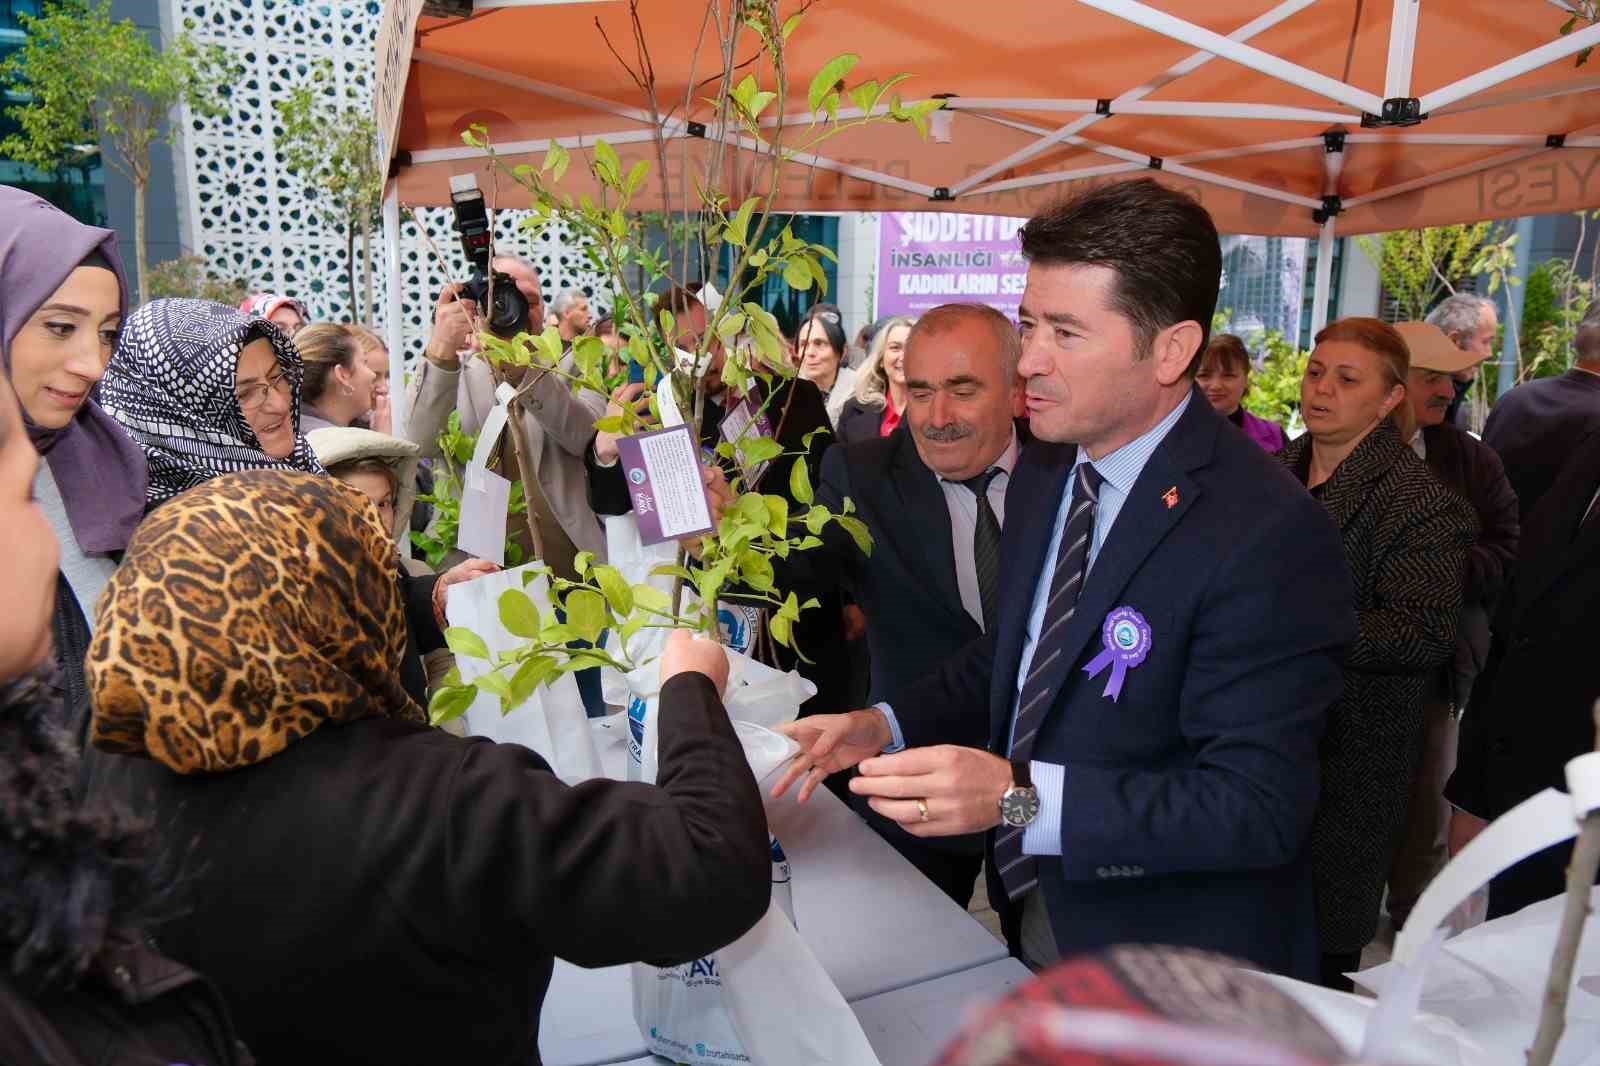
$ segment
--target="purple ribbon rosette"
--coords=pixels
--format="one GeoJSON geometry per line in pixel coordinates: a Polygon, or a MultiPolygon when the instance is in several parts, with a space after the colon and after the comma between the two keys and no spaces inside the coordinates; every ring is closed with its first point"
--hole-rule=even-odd
{"type": "Polygon", "coordinates": [[[1112,673],[1102,694],[1116,702],[1119,698],[1127,673],[1144,662],[1152,646],[1151,628],[1141,613],[1129,606],[1119,606],[1110,611],[1102,623],[1103,650],[1084,667],[1084,671],[1091,679],[1110,667],[1112,673]]]}

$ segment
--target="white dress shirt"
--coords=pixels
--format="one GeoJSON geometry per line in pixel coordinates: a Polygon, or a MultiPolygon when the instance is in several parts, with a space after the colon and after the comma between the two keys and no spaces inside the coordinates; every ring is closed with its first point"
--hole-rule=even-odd
{"type": "MultiPolygon", "coordinates": [[[[957,584],[963,607],[982,629],[984,624],[981,593],[976,569],[974,541],[978,514],[976,495],[960,481],[954,481],[939,477],[939,482],[944,495],[950,516],[957,584]]],[[[1018,456],[1019,446],[1014,430],[1005,451],[990,465],[1003,471],[990,482],[987,492],[988,501],[1002,527],[1004,523],[1006,490],[1018,456]]]]}

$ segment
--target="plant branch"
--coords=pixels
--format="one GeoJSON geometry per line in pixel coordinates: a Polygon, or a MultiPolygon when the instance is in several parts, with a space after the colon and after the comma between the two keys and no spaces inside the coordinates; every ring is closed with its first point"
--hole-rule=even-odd
{"type": "MultiPolygon", "coordinates": [[[[1600,865],[1600,809],[1589,813],[1583,821],[1567,871],[1566,900],[1534,1043],[1527,1056],[1528,1066],[1550,1066],[1565,1029],[1567,1006],[1577,956],[1586,922],[1591,912],[1590,899],[1600,865]]],[[[1597,731],[1595,750],[1600,752],[1600,701],[1596,701],[1592,711],[1597,731]]]]}

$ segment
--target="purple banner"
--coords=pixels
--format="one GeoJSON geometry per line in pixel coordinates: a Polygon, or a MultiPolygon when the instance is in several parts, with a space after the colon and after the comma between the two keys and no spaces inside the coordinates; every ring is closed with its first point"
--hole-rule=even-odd
{"type": "Polygon", "coordinates": [[[994,307],[1015,321],[1026,278],[1026,266],[1021,256],[1017,232],[1026,219],[972,214],[914,212],[885,212],[880,215],[879,252],[875,292],[877,317],[904,315],[915,316],[944,303],[982,303],[994,307]]]}

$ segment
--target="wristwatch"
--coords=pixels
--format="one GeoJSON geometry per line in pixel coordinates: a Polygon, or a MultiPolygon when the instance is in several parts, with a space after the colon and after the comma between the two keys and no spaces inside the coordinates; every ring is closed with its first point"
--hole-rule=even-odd
{"type": "Polygon", "coordinates": [[[1027,827],[1040,813],[1039,797],[1031,781],[1028,762],[1015,760],[1011,763],[1013,774],[1013,784],[1000,796],[999,805],[1001,820],[1005,825],[1016,828],[1027,827]]]}

